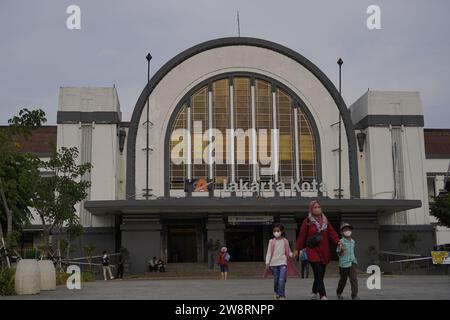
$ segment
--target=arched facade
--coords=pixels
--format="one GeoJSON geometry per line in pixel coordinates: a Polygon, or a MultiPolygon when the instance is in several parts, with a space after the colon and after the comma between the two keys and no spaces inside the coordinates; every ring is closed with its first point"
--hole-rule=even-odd
{"type": "MultiPolygon", "coordinates": [[[[341,114],[347,139],[343,138],[342,149],[342,176],[344,197],[359,197],[358,172],[356,162],[356,141],[348,109],[330,80],[311,62],[296,52],[277,44],[264,40],[249,38],[225,38],[206,42],[188,49],[172,59],[156,73],[140,95],[131,119],[127,145],[127,181],[126,186],[128,199],[142,199],[142,191],[145,178],[144,164],[145,160],[144,143],[145,137],[145,114],[146,100],[150,98],[150,120],[153,124],[149,139],[153,151],[150,156],[150,187],[155,197],[170,196],[170,158],[165,150],[168,145],[167,133],[171,131],[173,116],[182,105],[188,95],[212,79],[217,79],[223,76],[248,75],[248,79],[257,78],[277,85],[291,99],[299,105],[311,127],[317,131],[313,141],[320,143],[320,147],[316,144],[315,174],[323,180],[328,189],[327,196],[334,197],[333,190],[337,189],[337,126],[334,126],[341,114]]],[[[206,96],[211,87],[205,89],[206,96]]]]}

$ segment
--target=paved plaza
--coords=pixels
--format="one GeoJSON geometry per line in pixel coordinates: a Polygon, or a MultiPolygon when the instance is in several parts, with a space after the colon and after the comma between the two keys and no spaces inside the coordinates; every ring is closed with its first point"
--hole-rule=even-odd
{"type": "MultiPolygon", "coordinates": [[[[57,291],[42,292],[38,295],[28,296],[0,297],[0,299],[61,299],[65,300],[76,299],[84,300],[99,299],[148,299],[191,300],[273,300],[272,279],[235,279],[224,281],[209,279],[196,280],[166,279],[164,280],[127,280],[99,281],[88,283],[83,283],[81,290],[69,290],[64,286],[58,286],[57,291]]],[[[366,285],[366,277],[359,277],[360,299],[424,299],[435,300],[450,299],[450,276],[382,276],[380,290],[369,290],[366,285]]],[[[288,299],[295,300],[309,299],[313,279],[296,279],[288,279],[286,290],[288,299]]],[[[325,282],[328,295],[330,299],[336,299],[335,293],[338,277],[328,277],[325,282]]],[[[344,293],[345,298],[350,299],[349,284],[344,293]]]]}

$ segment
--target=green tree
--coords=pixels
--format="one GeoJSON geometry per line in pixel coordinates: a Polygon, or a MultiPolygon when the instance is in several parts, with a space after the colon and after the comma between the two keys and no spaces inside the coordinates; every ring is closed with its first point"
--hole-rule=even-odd
{"type": "Polygon", "coordinates": [[[450,192],[447,192],[441,196],[433,197],[434,201],[431,205],[430,209],[431,215],[432,215],[437,218],[439,225],[444,226],[450,228],[450,192]]]}
{"type": "Polygon", "coordinates": [[[83,176],[91,170],[91,163],[77,165],[78,155],[78,150],[74,147],[69,148],[63,147],[58,151],[55,151],[51,156],[49,161],[41,161],[40,168],[47,172],[51,172],[51,176],[42,177],[38,183],[34,188],[34,192],[30,195],[31,197],[32,206],[36,211],[42,222],[43,228],[43,239],[44,257],[48,257],[52,233],[57,230],[60,235],[64,227],[71,229],[76,229],[79,225],[79,218],[76,212],[75,205],[87,197],[87,190],[92,183],[83,179],[83,176]]]}
{"type": "Polygon", "coordinates": [[[8,120],[9,126],[0,130],[0,242],[0,246],[6,247],[5,242],[5,238],[13,240],[24,224],[28,224],[31,214],[29,209],[30,203],[29,195],[36,181],[39,177],[38,165],[39,159],[35,154],[29,153],[25,153],[21,151],[21,143],[25,140],[29,139],[33,131],[41,126],[46,122],[45,113],[40,109],[34,110],[22,109],[17,116],[8,120]]]}

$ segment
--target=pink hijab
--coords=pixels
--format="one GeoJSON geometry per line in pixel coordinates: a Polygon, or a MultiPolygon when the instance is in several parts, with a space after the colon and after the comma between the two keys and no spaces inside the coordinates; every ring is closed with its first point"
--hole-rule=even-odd
{"type": "Polygon", "coordinates": [[[319,201],[315,200],[312,200],[309,204],[309,209],[308,218],[310,222],[311,223],[315,224],[319,232],[324,230],[327,229],[328,221],[328,220],[323,212],[322,213],[320,218],[315,218],[313,214],[313,209],[316,204],[318,204],[320,205],[319,201]]]}

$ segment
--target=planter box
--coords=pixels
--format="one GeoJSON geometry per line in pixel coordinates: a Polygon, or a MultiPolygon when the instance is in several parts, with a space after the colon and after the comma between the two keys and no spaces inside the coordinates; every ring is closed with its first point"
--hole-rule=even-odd
{"type": "Polygon", "coordinates": [[[56,290],[56,271],[53,262],[49,260],[42,260],[38,262],[40,273],[40,289],[44,291],[52,290],[56,290]]]}
{"type": "Polygon", "coordinates": [[[15,290],[17,295],[23,295],[36,294],[40,293],[40,269],[37,260],[31,259],[21,259],[17,264],[15,276],[15,290]]]}

